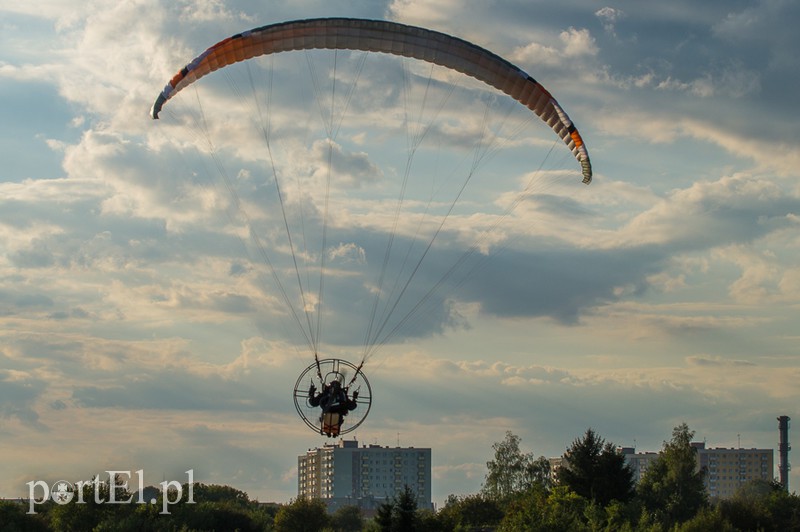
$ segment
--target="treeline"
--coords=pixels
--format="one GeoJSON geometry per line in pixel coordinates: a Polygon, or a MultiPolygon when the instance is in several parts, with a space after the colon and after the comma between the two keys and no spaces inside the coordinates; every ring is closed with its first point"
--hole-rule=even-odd
{"type": "MultiPolygon", "coordinates": [[[[194,484],[192,505],[185,502],[188,486],[183,486],[184,501],[169,506],[169,514],[164,513],[163,494],[153,488],[146,488],[154,504],[108,504],[108,500],[125,501],[136,495],[116,485],[113,495],[106,483],[88,483],[82,486],[82,503],[57,504],[52,501],[36,506],[36,514],[26,514],[27,506],[14,502],[0,502],[0,531],[225,531],[229,530],[293,532],[312,531],[350,532],[415,531],[436,532],[501,531],[613,531],[628,532],[783,531],[800,530],[800,499],[775,482],[755,481],[744,484],[731,500],[709,501],[703,485],[703,471],[697,471],[696,450],[691,444],[693,434],[684,423],[674,429],[671,438],[637,485],[633,481],[633,473],[613,444],[605,441],[590,428],[568,448],[556,476],[546,458],[520,451],[520,438],[508,431],[504,440],[493,445],[494,459],[488,462],[485,481],[479,493],[459,496],[452,495],[438,512],[418,508],[414,493],[408,488],[379,507],[373,517],[366,518],[357,507],[344,507],[329,516],[323,501],[298,499],[284,505],[265,504],[250,500],[246,493],[227,486],[194,484]]],[[[178,501],[177,493],[167,493],[168,501],[178,501]]]]}
{"type": "Polygon", "coordinates": [[[550,460],[521,452],[518,437],[509,432],[504,441],[494,444],[495,458],[487,463],[488,475],[480,493],[463,497],[451,497],[436,516],[441,528],[432,530],[463,531],[493,530],[502,531],[567,531],[673,532],[800,531],[800,497],[790,494],[776,481],[753,481],[743,484],[732,499],[710,501],[704,487],[705,471],[697,469],[697,449],[690,444],[694,435],[685,423],[673,429],[672,438],[664,443],[661,453],[650,465],[639,483],[635,485],[632,471],[614,444],[605,441],[590,428],[569,447],[556,474],[550,470],[550,460]]]}

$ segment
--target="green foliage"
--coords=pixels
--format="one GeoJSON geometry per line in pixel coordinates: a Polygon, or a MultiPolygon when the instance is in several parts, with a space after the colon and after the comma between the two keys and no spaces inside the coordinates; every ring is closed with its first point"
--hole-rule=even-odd
{"type": "Polygon", "coordinates": [[[637,494],[644,508],[655,520],[669,528],[693,518],[701,508],[707,506],[707,497],[703,483],[704,471],[697,470],[696,449],[690,445],[694,434],[685,423],[674,428],[672,439],[664,444],[661,454],[648,468],[637,489],[637,494]]]}
{"type": "Polygon", "coordinates": [[[498,525],[503,517],[504,513],[497,501],[489,498],[484,493],[459,497],[450,495],[445,505],[438,513],[439,520],[442,527],[448,530],[457,530],[461,531],[480,530],[498,525]]]}
{"type": "Polygon", "coordinates": [[[256,532],[261,529],[253,521],[248,511],[244,508],[235,505],[210,502],[200,502],[193,505],[183,505],[174,511],[168,519],[192,530],[237,530],[243,532],[256,532]]]}
{"type": "Polygon", "coordinates": [[[274,527],[277,532],[316,532],[321,530],[329,524],[329,519],[325,505],[320,499],[314,499],[298,498],[289,504],[280,508],[275,517],[274,527]]]}
{"type": "Polygon", "coordinates": [[[91,481],[79,486],[74,495],[73,502],[65,505],[55,505],[48,511],[47,516],[51,527],[56,530],[68,532],[80,532],[88,530],[118,530],[117,526],[120,521],[128,520],[135,509],[133,504],[119,502],[133,500],[133,494],[125,488],[121,487],[123,480],[116,475],[113,487],[95,477],[91,481]]]}
{"type": "Polygon", "coordinates": [[[193,497],[195,501],[214,502],[224,503],[243,507],[247,507],[251,502],[247,493],[229,486],[221,485],[211,485],[199,483],[195,483],[193,489],[193,497]]]}
{"type": "Polygon", "coordinates": [[[482,491],[485,496],[496,501],[504,501],[517,494],[525,491],[535,484],[549,486],[550,478],[550,468],[549,461],[545,458],[534,459],[531,453],[522,453],[519,446],[520,438],[507,430],[504,441],[495,443],[493,447],[495,453],[494,460],[487,462],[488,473],[482,491]]]}
{"type": "MultiPolygon", "coordinates": [[[[156,499],[156,504],[138,504],[138,494],[121,487],[117,478],[113,499],[124,504],[111,503],[111,490],[106,483],[92,482],[84,484],[71,503],[63,505],[45,505],[41,516],[32,516],[43,520],[48,530],[81,531],[89,530],[106,531],[149,530],[154,531],[193,530],[238,530],[242,532],[254,532],[272,529],[272,516],[271,509],[250,500],[246,493],[227,486],[197,484],[193,485],[194,504],[187,503],[189,486],[184,484],[182,501],[169,506],[167,514],[162,513],[162,496],[159,490],[143,488],[143,499],[149,502],[152,497],[156,499]]],[[[170,496],[170,501],[178,498],[174,491],[170,496]]]]}
{"type": "Polygon", "coordinates": [[[419,529],[418,507],[415,493],[406,485],[401,493],[396,497],[381,504],[378,508],[373,521],[381,532],[396,532],[413,531],[419,529]]]}
{"type": "Polygon", "coordinates": [[[788,494],[779,483],[759,480],[746,483],[739,488],[732,499],[720,501],[717,506],[720,512],[727,521],[735,524],[738,529],[745,530],[781,531],[788,530],[800,530],[800,500],[797,496],[788,494]]]}
{"type": "Polygon", "coordinates": [[[523,530],[527,531],[578,532],[589,530],[585,516],[586,509],[589,505],[588,501],[568,488],[560,486],[554,488],[548,493],[542,487],[533,487],[525,494],[515,498],[509,505],[498,530],[509,532],[523,530]]]}
{"type": "Polygon", "coordinates": [[[0,530],[7,532],[36,532],[49,530],[46,523],[41,516],[36,516],[26,515],[27,506],[15,501],[0,501],[0,530]]]}
{"type": "Polygon", "coordinates": [[[560,485],[567,487],[579,495],[604,507],[614,500],[626,502],[632,498],[634,492],[633,481],[633,472],[627,464],[623,455],[617,451],[612,443],[606,442],[591,429],[588,429],[583,438],[574,440],[571,446],[564,455],[561,467],[558,474],[560,485]]]}
{"type": "Polygon", "coordinates": [[[627,504],[618,501],[614,501],[604,508],[604,522],[591,530],[596,530],[617,531],[624,532],[633,530],[633,524],[636,523],[636,518],[639,514],[638,504],[634,501],[627,504]]]}
{"type": "Polygon", "coordinates": [[[546,503],[547,493],[542,487],[534,487],[523,494],[518,494],[507,502],[505,513],[498,530],[502,532],[510,532],[520,530],[540,530],[534,527],[542,521],[542,514],[541,510],[546,503]]]}
{"type": "Polygon", "coordinates": [[[416,513],[416,532],[442,532],[450,529],[446,528],[442,523],[437,514],[432,509],[418,509],[416,513]]]}
{"type": "Polygon", "coordinates": [[[718,508],[703,508],[690,519],[675,528],[675,532],[707,532],[711,531],[718,532],[733,532],[738,529],[729,522],[727,522],[718,508]]]}
{"type": "MultiPolygon", "coordinates": [[[[250,501],[246,493],[227,486],[195,484],[193,488],[194,504],[187,503],[189,485],[184,485],[182,501],[169,506],[167,514],[162,513],[162,493],[151,487],[144,487],[142,499],[149,503],[151,499],[156,498],[155,504],[138,504],[139,494],[120,487],[118,478],[114,492],[114,500],[123,504],[111,504],[111,490],[107,483],[93,482],[84,484],[71,503],[63,505],[50,503],[37,507],[37,515],[27,516],[30,520],[22,530],[95,531],[120,531],[137,530],[160,531],[191,530],[238,530],[242,532],[251,532],[271,530],[275,508],[250,501]],[[42,526],[35,529],[37,523],[42,526]]],[[[174,491],[170,496],[170,501],[178,498],[174,491]]]]}
{"type": "Polygon", "coordinates": [[[392,512],[392,525],[391,530],[394,532],[402,532],[414,530],[416,527],[416,522],[417,502],[415,493],[406,485],[397,499],[392,512]]]}
{"type": "Polygon", "coordinates": [[[374,518],[374,522],[378,527],[381,532],[390,532],[392,525],[392,515],[395,501],[391,500],[385,502],[378,506],[374,518]]]}
{"type": "MultiPolygon", "coordinates": [[[[452,519],[453,515],[446,513],[436,513],[428,509],[419,509],[414,491],[406,485],[403,491],[396,497],[381,504],[377,509],[373,519],[367,522],[364,530],[371,532],[438,532],[455,530],[455,525],[452,519]]],[[[447,500],[452,501],[457,500],[453,495],[447,500]]]]}
{"type": "Polygon", "coordinates": [[[589,503],[585,498],[566,487],[558,486],[553,489],[545,502],[543,510],[543,521],[546,526],[545,530],[568,532],[582,530],[586,529],[584,516],[589,503]]]}
{"type": "Polygon", "coordinates": [[[330,520],[330,525],[333,530],[337,532],[358,532],[362,530],[364,522],[361,510],[355,506],[344,506],[335,511],[330,520]]]}

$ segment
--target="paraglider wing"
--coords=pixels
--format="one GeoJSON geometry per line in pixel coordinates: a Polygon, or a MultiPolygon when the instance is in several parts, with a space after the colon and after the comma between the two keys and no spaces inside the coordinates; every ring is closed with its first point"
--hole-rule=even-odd
{"type": "Polygon", "coordinates": [[[230,37],[212,46],[176,73],[158,96],[151,110],[151,117],[156,119],[166,102],[185,87],[204,76],[228,65],[262,55],[295,50],[320,49],[346,49],[400,55],[436,64],[473,77],[505,93],[530,109],[548,125],[566,144],[582,167],[583,182],[588,184],[592,177],[592,168],[586,147],[580,134],[562,108],[544,87],[522,70],[493,53],[461,39],[427,29],[386,21],[343,18],[323,18],[287,22],[264,26],[230,37]]]}

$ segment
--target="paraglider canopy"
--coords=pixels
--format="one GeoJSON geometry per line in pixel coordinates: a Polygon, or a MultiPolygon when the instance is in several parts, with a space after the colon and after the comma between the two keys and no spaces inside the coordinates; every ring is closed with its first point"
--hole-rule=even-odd
{"type": "Polygon", "coordinates": [[[583,181],[588,184],[592,178],[591,162],[582,137],[566,113],[546,89],[527,73],[493,53],[467,41],[428,29],[385,21],[347,18],[323,18],[286,22],[259,27],[230,37],[210,47],[175,74],[155,100],[150,113],[152,118],[157,119],[162,108],[168,100],[185,87],[204,76],[228,65],[262,55],[294,50],[317,49],[346,49],[385,53],[410,57],[447,67],[475,78],[507,94],[536,113],[566,144],[582,167],[583,181]]]}

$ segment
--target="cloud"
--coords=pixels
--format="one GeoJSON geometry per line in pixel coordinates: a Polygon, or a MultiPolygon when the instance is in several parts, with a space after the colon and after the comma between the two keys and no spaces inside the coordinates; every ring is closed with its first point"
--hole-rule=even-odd
{"type": "Polygon", "coordinates": [[[755,363],[745,360],[727,360],[720,357],[691,356],[686,359],[687,364],[691,365],[716,367],[733,366],[755,366],[755,363]]]}
{"type": "Polygon", "coordinates": [[[596,11],[594,15],[601,20],[605,31],[613,36],[616,36],[616,32],[615,27],[617,22],[625,17],[625,14],[622,10],[607,6],[596,11]]]}
{"type": "Polygon", "coordinates": [[[791,53],[786,47],[795,41],[794,35],[780,22],[799,15],[796,3],[779,0],[759,0],[755,5],[729,12],[723,19],[715,24],[712,29],[716,36],[725,39],[727,43],[750,48],[755,57],[766,59],[771,69],[779,69],[796,68],[798,61],[796,54],[791,53]]]}
{"type": "Polygon", "coordinates": [[[47,388],[47,382],[40,379],[34,378],[30,375],[23,372],[3,369],[0,373],[0,416],[7,418],[15,418],[26,425],[41,430],[46,428],[39,422],[39,415],[34,407],[36,402],[45,392],[47,388]]]}
{"type": "Polygon", "coordinates": [[[433,3],[417,0],[393,0],[389,3],[388,10],[391,18],[406,23],[411,23],[428,27],[433,27],[446,25],[450,21],[453,14],[459,12],[464,8],[463,4],[457,0],[445,0],[441,2],[433,3]]]}
{"type": "Polygon", "coordinates": [[[750,94],[759,93],[760,87],[759,75],[752,71],[749,72],[740,68],[731,68],[722,71],[718,80],[709,74],[688,82],[683,82],[669,77],[661,81],[654,87],[658,90],[668,90],[689,92],[698,97],[709,98],[716,96],[721,93],[736,97],[740,97],[750,94]]]}
{"type": "Polygon", "coordinates": [[[694,247],[719,246],[739,242],[751,242],[783,227],[793,225],[792,221],[786,217],[785,213],[795,211],[800,205],[800,199],[787,193],[776,183],[744,175],[723,177],[714,182],[698,182],[683,190],[675,191],[671,197],[636,217],[619,232],[619,236],[636,234],[645,239],[638,244],[664,244],[671,242],[688,250],[694,247]],[[703,231],[697,231],[696,227],[702,227],[703,231]]]}
{"type": "Polygon", "coordinates": [[[332,179],[348,187],[359,187],[363,183],[377,182],[383,178],[383,174],[379,167],[370,161],[367,152],[345,152],[341,146],[332,141],[316,141],[312,147],[313,154],[317,160],[317,167],[314,171],[316,178],[327,179],[330,171],[332,179]],[[330,167],[327,165],[330,160],[330,167]]]}
{"type": "Polygon", "coordinates": [[[560,65],[565,62],[565,58],[573,62],[584,57],[591,57],[597,55],[598,50],[594,40],[588,30],[584,29],[569,28],[558,35],[559,41],[558,45],[545,45],[534,42],[518,48],[513,51],[510,56],[511,60],[521,65],[553,66],[560,65]]]}
{"type": "Polygon", "coordinates": [[[248,391],[239,383],[233,383],[209,376],[203,379],[170,368],[158,374],[132,378],[117,386],[102,387],[94,386],[77,387],[73,393],[72,399],[78,406],[86,408],[121,408],[133,410],[147,409],[180,410],[262,410],[265,404],[254,402],[251,398],[252,390],[248,391]],[[197,394],[198,389],[204,390],[204,394],[197,394]]]}
{"type": "Polygon", "coordinates": [[[334,248],[329,250],[329,258],[334,261],[346,263],[354,262],[359,263],[364,263],[366,254],[363,248],[360,247],[353,243],[343,244],[345,243],[341,243],[334,248]]]}

